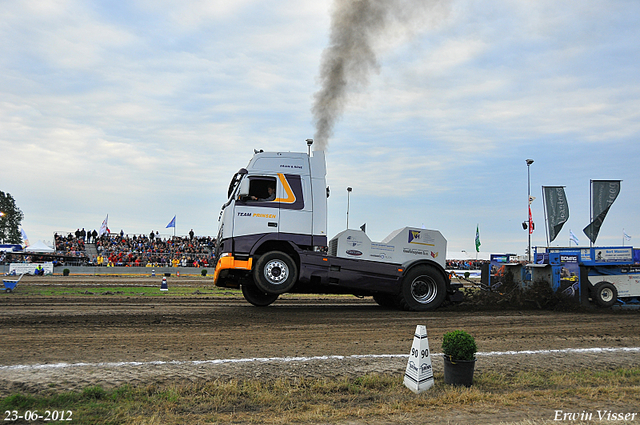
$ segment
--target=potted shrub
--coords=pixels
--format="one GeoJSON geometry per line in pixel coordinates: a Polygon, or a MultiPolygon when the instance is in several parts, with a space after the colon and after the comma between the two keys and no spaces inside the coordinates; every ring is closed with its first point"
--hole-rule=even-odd
{"type": "Polygon", "coordinates": [[[476,360],[475,355],[477,351],[477,346],[473,337],[463,330],[454,330],[443,335],[443,340],[442,345],[444,361],[444,375],[445,383],[464,386],[468,387],[472,385],[474,369],[476,360]]]}
{"type": "Polygon", "coordinates": [[[64,269],[63,270],[63,276],[69,276],[70,272],[71,271],[67,268],[66,268],[64,269]]]}
{"type": "Polygon", "coordinates": [[[201,272],[201,276],[205,277],[207,274],[207,269],[202,269],[201,272]]]}

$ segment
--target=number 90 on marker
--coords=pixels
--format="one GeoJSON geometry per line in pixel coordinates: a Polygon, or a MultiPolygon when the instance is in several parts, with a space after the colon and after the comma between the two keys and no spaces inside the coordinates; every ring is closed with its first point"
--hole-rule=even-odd
{"type": "Polygon", "coordinates": [[[419,350],[415,348],[412,348],[411,351],[411,355],[416,358],[420,357],[421,359],[425,358],[429,356],[429,350],[427,349],[419,350]]]}

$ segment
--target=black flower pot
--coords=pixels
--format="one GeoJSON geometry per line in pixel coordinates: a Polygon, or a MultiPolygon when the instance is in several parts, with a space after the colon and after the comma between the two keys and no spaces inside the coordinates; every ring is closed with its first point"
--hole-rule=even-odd
{"type": "Polygon", "coordinates": [[[467,361],[463,360],[451,360],[448,356],[444,356],[444,380],[446,384],[469,387],[472,385],[475,364],[476,360],[467,361]]]}

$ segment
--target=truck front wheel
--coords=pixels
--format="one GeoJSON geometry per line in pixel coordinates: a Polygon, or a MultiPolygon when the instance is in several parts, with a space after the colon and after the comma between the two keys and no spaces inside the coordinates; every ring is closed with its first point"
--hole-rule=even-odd
{"type": "Polygon", "coordinates": [[[593,292],[596,303],[602,307],[610,307],[614,305],[616,301],[618,296],[616,288],[613,284],[604,281],[595,285],[593,292]]]}
{"type": "Polygon", "coordinates": [[[242,293],[245,299],[250,303],[255,306],[260,307],[265,307],[271,304],[277,300],[278,296],[277,294],[268,294],[261,290],[252,282],[250,283],[244,283],[241,285],[242,293]]]}
{"type": "Polygon", "coordinates": [[[296,264],[288,254],[278,251],[272,251],[261,256],[256,263],[253,271],[253,275],[256,286],[261,290],[269,294],[281,294],[290,290],[296,284],[298,272],[296,264]]]}
{"type": "Polygon", "coordinates": [[[374,300],[379,306],[390,309],[396,307],[396,300],[394,296],[393,295],[383,294],[377,294],[372,296],[374,300]]]}
{"type": "Polygon", "coordinates": [[[446,295],[446,288],[445,281],[442,275],[432,267],[428,266],[418,266],[408,272],[403,279],[402,288],[398,301],[399,306],[405,310],[422,311],[426,311],[435,309],[441,305],[445,299],[446,295]]]}

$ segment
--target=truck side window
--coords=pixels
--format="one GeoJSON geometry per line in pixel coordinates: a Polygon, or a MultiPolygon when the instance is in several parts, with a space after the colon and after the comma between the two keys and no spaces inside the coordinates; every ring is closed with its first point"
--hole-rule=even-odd
{"type": "Polygon", "coordinates": [[[276,198],[276,179],[272,177],[254,176],[250,178],[249,200],[260,201],[274,201],[276,198]]]}

